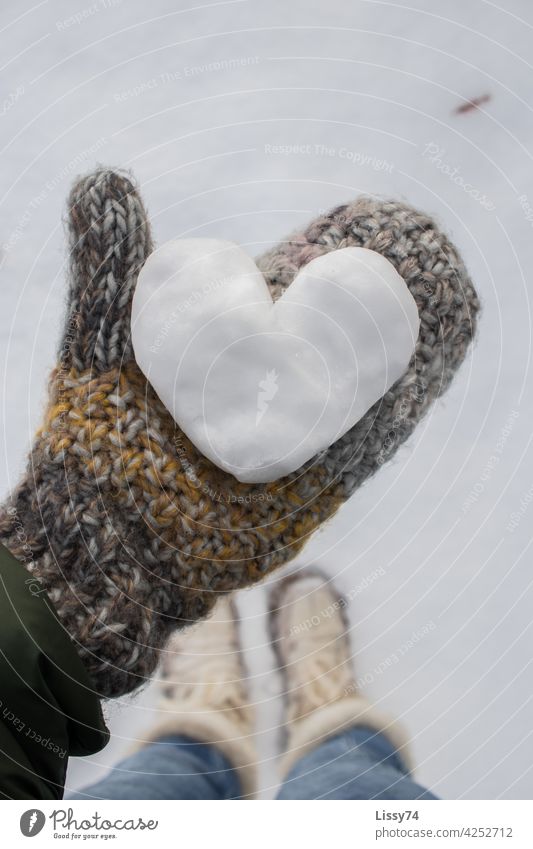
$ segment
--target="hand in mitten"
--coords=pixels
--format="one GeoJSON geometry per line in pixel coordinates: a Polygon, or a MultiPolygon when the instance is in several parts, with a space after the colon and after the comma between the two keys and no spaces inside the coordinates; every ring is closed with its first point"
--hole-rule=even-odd
{"type": "Polygon", "coordinates": [[[30,455],[26,476],[0,510],[0,539],[43,585],[87,667],[96,691],[106,698],[123,694],[141,685],[157,664],[158,651],[172,630],[204,617],[221,594],[252,584],[296,555],[310,536],[405,440],[435,398],[445,390],[463,359],[475,328],[479,302],[458,253],[429,218],[402,203],[362,198],[318,218],[304,231],[267,253],[258,263],[274,299],[280,297],[302,267],[317,257],[340,248],[361,246],[383,254],[401,275],[418,307],[420,326],[415,352],[405,373],[354,426],[326,450],[281,480],[259,484],[241,483],[203,456],[182,432],[138,366],[133,353],[130,330],[131,305],[138,274],[152,249],[149,224],[139,195],[127,176],[101,169],[75,184],[68,203],[71,261],[66,322],[57,365],[50,378],[48,407],[30,455]]]}

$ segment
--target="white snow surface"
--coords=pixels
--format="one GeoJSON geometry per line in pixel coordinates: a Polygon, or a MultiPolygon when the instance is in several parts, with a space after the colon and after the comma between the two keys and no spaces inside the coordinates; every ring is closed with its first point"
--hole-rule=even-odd
{"type": "Polygon", "coordinates": [[[316,258],[303,267],[283,295],[273,303],[265,279],[253,260],[235,244],[215,239],[175,239],[164,244],[149,257],[139,276],[132,307],[132,339],[136,360],[172,416],[204,456],[242,482],[257,483],[277,480],[296,470],[347,432],[405,372],[414,350],[419,328],[418,308],[405,283],[390,262],[375,251],[351,246],[316,258]]]}
{"type": "MultiPolygon", "coordinates": [[[[177,237],[228,239],[254,257],[309,222],[317,213],[365,193],[404,200],[432,214],[460,248],[484,304],[479,336],[450,391],[433,408],[412,437],[309,543],[293,566],[321,565],[349,598],[354,662],[362,690],[381,708],[402,720],[410,735],[419,780],[448,798],[530,798],[533,790],[531,525],[533,516],[531,334],[533,243],[533,102],[532,71],[533,7],[528,0],[448,0],[447,4],[417,0],[309,0],[305,4],[283,0],[176,1],[5,0],[0,11],[2,54],[0,247],[2,402],[2,492],[16,484],[45,402],[45,379],[54,362],[64,311],[66,258],[62,217],[71,180],[99,163],[132,169],[141,184],[158,244],[177,237]]],[[[256,705],[262,792],[273,795],[277,780],[278,725],[283,706],[266,624],[268,584],[237,595],[252,693],[256,705]]],[[[114,740],[101,754],[71,764],[67,784],[75,788],[102,775],[155,717],[156,686],[106,708],[114,740]]]]}

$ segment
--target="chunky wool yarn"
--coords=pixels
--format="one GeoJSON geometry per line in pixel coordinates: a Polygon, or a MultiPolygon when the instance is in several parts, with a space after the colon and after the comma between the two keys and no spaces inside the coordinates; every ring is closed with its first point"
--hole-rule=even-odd
{"type": "Polygon", "coordinates": [[[289,285],[300,267],[321,254],[348,246],[362,246],[382,253],[404,278],[418,305],[421,323],[417,347],[407,372],[353,428],[326,451],[286,478],[269,484],[242,484],[201,456],[179,429],[134,361],[130,335],[131,300],[138,272],[152,248],[149,224],[140,196],[127,175],[100,169],[75,184],[68,203],[71,262],[66,321],[57,364],[49,380],[49,400],[43,423],[34,440],[25,477],[0,509],[0,539],[45,588],[90,673],[96,691],[104,697],[118,696],[139,687],[154,670],[160,649],[172,631],[206,616],[220,594],[253,584],[297,554],[314,530],[392,455],[413,430],[434,399],[444,391],[462,361],[474,333],[479,304],[476,293],[456,249],[428,217],[402,203],[362,198],[324,215],[258,260],[274,299],[289,285]]]}

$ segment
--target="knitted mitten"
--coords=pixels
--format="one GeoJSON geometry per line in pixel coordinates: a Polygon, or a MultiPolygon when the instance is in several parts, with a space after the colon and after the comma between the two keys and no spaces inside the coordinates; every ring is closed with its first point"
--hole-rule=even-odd
{"type": "Polygon", "coordinates": [[[420,312],[420,332],[414,356],[405,374],[365,416],[330,448],[281,481],[264,484],[241,484],[198,453],[158,398],[134,360],[130,336],[130,308],[137,275],[152,247],[149,225],[140,196],[126,175],[101,169],[75,184],[68,203],[71,261],[66,321],[57,365],[50,377],[48,406],[33,445],[25,477],[0,510],[0,539],[43,585],[87,667],[97,692],[106,697],[121,695],[141,685],[156,666],[158,651],[173,629],[205,616],[219,595],[251,584],[294,557],[309,537],[404,441],[433,401],[445,389],[463,359],[475,328],[478,300],[459,255],[430,218],[401,203],[363,198],[331,211],[258,261],[275,299],[281,294],[302,266],[323,253],[347,246],[362,246],[384,254],[406,281],[420,312]]]}

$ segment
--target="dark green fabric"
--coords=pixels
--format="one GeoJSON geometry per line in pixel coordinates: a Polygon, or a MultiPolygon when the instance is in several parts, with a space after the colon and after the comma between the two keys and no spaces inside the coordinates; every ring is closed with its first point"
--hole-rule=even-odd
{"type": "Polygon", "coordinates": [[[88,675],[72,641],[65,631],[41,586],[7,550],[0,544],[0,798],[31,799],[62,799],[68,757],[92,754],[103,748],[110,738],[104,722],[99,699],[93,692],[88,675]]]}

